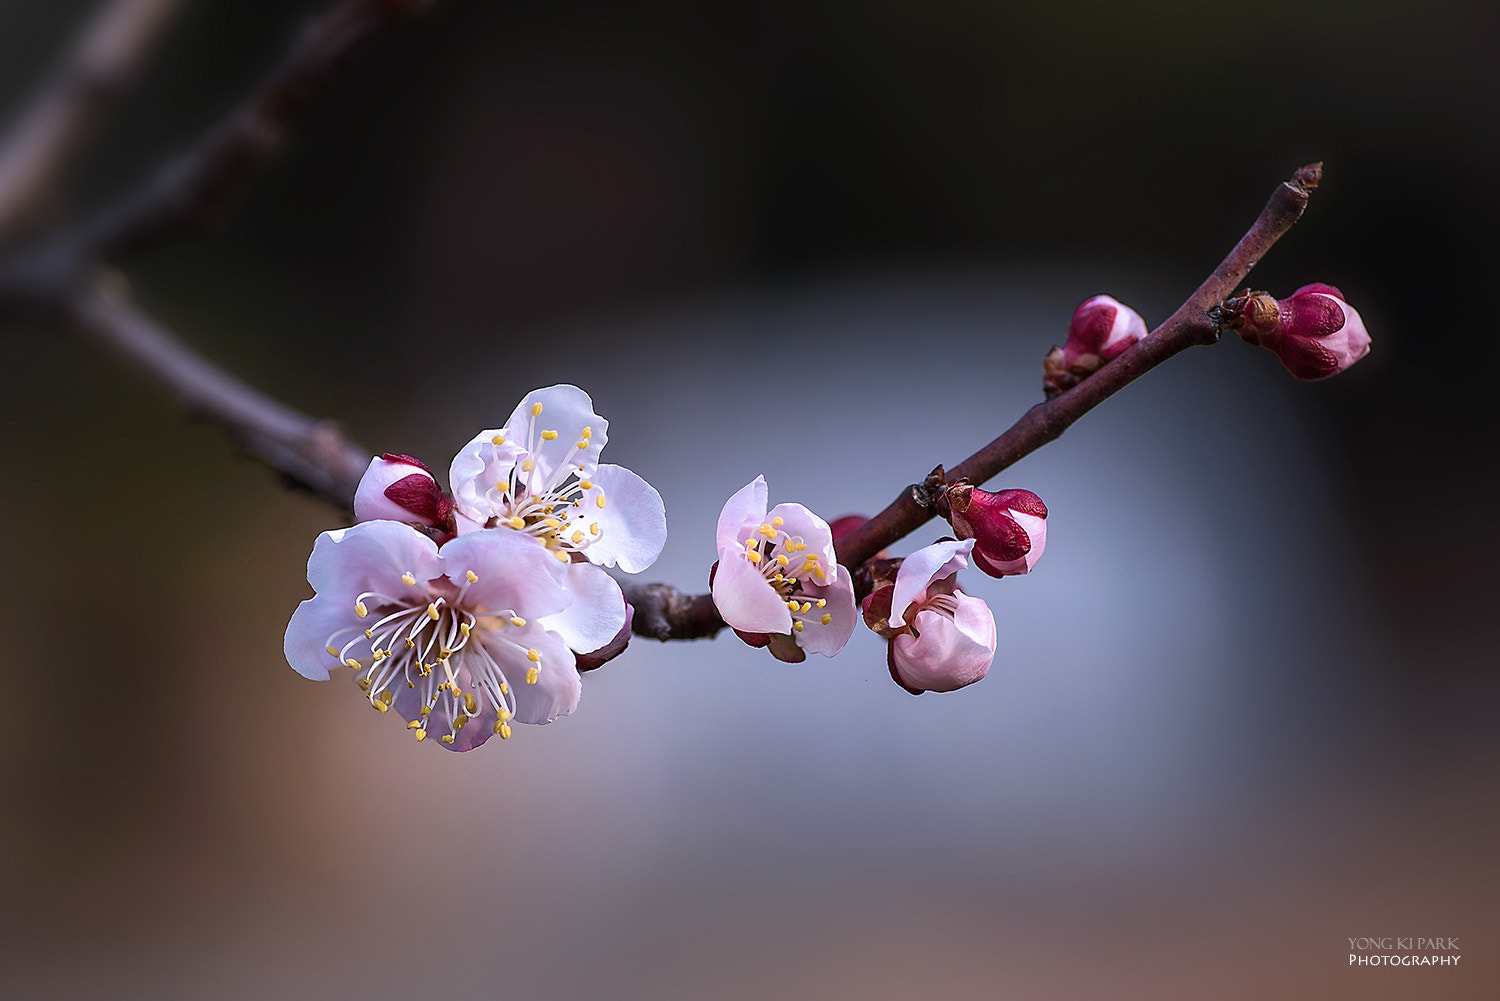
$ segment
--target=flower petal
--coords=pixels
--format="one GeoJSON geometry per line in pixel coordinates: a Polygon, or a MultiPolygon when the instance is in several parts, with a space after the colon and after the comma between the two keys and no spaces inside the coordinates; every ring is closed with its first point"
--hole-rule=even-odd
{"type": "Polygon", "coordinates": [[[796,503],[781,503],[765,514],[765,520],[773,523],[777,517],[782,518],[781,530],[792,536],[800,536],[809,551],[818,555],[827,567],[836,565],[836,560],[831,529],[827,522],[803,505],[796,503]]]}
{"type": "Polygon", "coordinates": [[[325,681],[329,679],[332,669],[341,663],[336,657],[327,653],[328,638],[342,627],[352,623],[354,616],[350,606],[331,592],[301,602],[291,618],[284,639],[284,653],[289,664],[297,673],[310,680],[325,681]]]}
{"type": "Polygon", "coordinates": [[[386,590],[393,594],[405,586],[401,580],[402,573],[410,573],[420,585],[442,575],[435,542],[406,524],[377,520],[323,533],[317,539],[308,564],[307,579],[317,593],[334,593],[352,603],[358,593],[367,590],[386,590]]]}
{"type": "Polygon", "coordinates": [[[892,638],[890,650],[892,666],[900,682],[909,689],[923,691],[952,691],[982,679],[987,673],[993,661],[995,646],[993,618],[982,601],[970,598],[967,603],[961,602],[958,616],[951,618],[936,610],[924,609],[918,612],[914,624],[916,635],[903,633],[892,638]],[[965,620],[962,626],[957,622],[959,615],[965,620]]]}
{"type": "Polygon", "coordinates": [[[760,633],[791,633],[792,619],[786,604],[756,566],[733,551],[721,552],[721,559],[712,584],[713,600],[725,622],[736,629],[760,633]]]}
{"type": "Polygon", "coordinates": [[[566,609],[547,615],[540,620],[543,626],[560,634],[570,649],[581,652],[600,650],[616,637],[625,621],[625,600],[618,585],[603,569],[588,563],[570,563],[565,566],[564,585],[572,600],[566,609]]]}
{"type": "Polygon", "coordinates": [[[491,491],[508,484],[513,470],[525,455],[523,444],[504,429],[490,429],[479,433],[457,453],[449,469],[449,482],[460,512],[481,525],[499,512],[490,496],[491,491]]]}
{"type": "Polygon", "coordinates": [[[897,572],[891,604],[890,626],[900,627],[905,624],[905,613],[913,602],[919,600],[934,581],[947,577],[968,566],[968,557],[974,547],[975,539],[936,543],[915,552],[906,558],[897,572]]]}
{"type": "Polygon", "coordinates": [[[455,585],[467,588],[463,604],[492,611],[509,610],[522,617],[534,618],[562,611],[572,600],[562,584],[566,568],[539,542],[509,529],[498,528],[470,532],[446,542],[440,553],[444,572],[455,585]],[[467,572],[472,572],[477,580],[467,581],[467,572]]]}
{"type": "Polygon", "coordinates": [[[485,634],[481,641],[505,672],[516,702],[516,721],[529,724],[547,724],[560,715],[570,715],[577,707],[581,698],[582,684],[571,653],[562,637],[533,623],[517,632],[501,637],[495,634],[485,634]],[[540,654],[537,682],[526,684],[526,672],[531,665],[512,643],[506,641],[515,641],[528,644],[540,654]]]}
{"type": "Polygon", "coordinates": [[[830,622],[825,625],[813,619],[807,621],[802,631],[794,633],[797,642],[806,651],[832,657],[841,651],[851,636],[858,618],[851,575],[844,567],[833,564],[838,572],[821,596],[827,601],[824,612],[830,616],[830,622]]]}
{"type": "Polygon", "coordinates": [[[759,523],[765,518],[767,507],[767,485],[763,476],[757,476],[754,480],[731,496],[725,504],[718,519],[716,534],[717,549],[722,559],[727,551],[740,549],[744,539],[741,533],[747,523],[759,523]]]}
{"type": "Polygon", "coordinates": [[[536,465],[535,473],[538,481],[544,483],[562,466],[584,464],[586,472],[591,472],[607,439],[608,421],[594,412],[590,396],[578,387],[564,384],[532,391],[519,403],[506,425],[508,437],[529,453],[536,465]],[[543,432],[557,432],[549,441],[543,437],[543,432]],[[532,415],[537,404],[542,408],[540,413],[532,415]],[[581,441],[585,443],[585,449],[575,447],[581,441]],[[590,437],[582,438],[585,428],[590,437]]]}
{"type": "Polygon", "coordinates": [[[591,478],[607,502],[598,509],[596,499],[584,497],[585,510],[598,510],[597,520],[601,529],[599,539],[583,552],[590,562],[606,566],[618,566],[626,572],[636,573],[647,569],[658,557],[668,535],[664,507],[660,494],[638,475],[623,467],[611,464],[600,464],[591,478]]]}

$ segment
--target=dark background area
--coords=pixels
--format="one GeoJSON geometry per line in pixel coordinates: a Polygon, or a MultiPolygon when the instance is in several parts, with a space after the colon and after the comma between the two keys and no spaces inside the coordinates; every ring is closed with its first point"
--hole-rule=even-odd
{"type": "MultiPolygon", "coordinates": [[[[1500,23],[1478,2],[1165,3],[484,3],[442,2],[349,74],[219,232],[161,249],[124,269],[141,303],[214,360],[308,412],[336,417],[373,448],[427,455],[435,466],[533,386],[578,380],[618,427],[755,429],[725,373],[770,348],[812,388],[835,363],[846,377],[811,420],[847,449],[825,462],[737,445],[687,461],[698,442],[616,436],[609,450],[662,489],[675,535],[652,578],[697,588],[703,556],[693,537],[732,490],[763,469],[776,499],[806,500],[827,515],[880,506],[906,481],[981,444],[1034,400],[1035,367],[1079,299],[1108,289],[1159,322],[1201,281],[1296,166],[1325,161],[1324,187],[1251,281],[1278,295],[1315,280],[1340,285],[1376,340],[1370,357],[1334,381],[1304,387],[1239,342],[1193,352],[1111,401],[1025,469],[1057,512],[1119,519],[1072,555],[1056,526],[1044,587],[1011,660],[1058,670],[944,700],[885,692],[873,644],[851,705],[777,724],[765,751],[738,715],[766,684],[793,703],[784,669],[715,645],[633,648],[614,679],[592,679],[579,717],[454,763],[412,750],[340,692],[295,680],[279,660],[280,626],[301,596],[301,555],[335,514],[292,494],[89,346],[41,329],[8,332],[5,625],[18,704],[4,739],[6,965],[19,982],[72,995],[340,996],[433,985],[412,954],[451,948],[469,960],[435,978],[572,997],[631,985],[624,996],[1485,997],[1497,981],[1494,568],[1500,562],[1492,304],[1500,211],[1500,23]],[[1348,970],[1343,938],[1364,935],[1463,935],[1460,971],[1348,970]],[[939,749],[964,757],[964,733],[1010,735],[1002,765],[924,771],[939,749]],[[1076,600],[1095,581],[1117,580],[1141,611],[1118,631],[1076,600]],[[403,865],[444,868],[445,816],[462,829],[462,890],[403,876],[403,865]],[[503,790],[545,803],[578,787],[591,801],[518,820],[503,790]],[[490,881],[514,880],[495,934],[514,946],[502,962],[489,955],[490,881]],[[1196,699],[1198,631],[1227,686],[1196,699]],[[1090,673],[1067,674],[1066,631],[1098,644],[1090,673]],[[918,444],[892,455],[860,450],[903,421],[918,444]],[[677,732],[647,740],[602,717],[615,699],[640,729],[677,732]],[[1192,593],[1223,597],[1213,622],[1187,620],[1192,593]],[[881,738],[879,713],[910,714],[903,736],[881,738]],[[941,859],[922,854],[922,817],[940,830],[941,859]],[[518,837],[553,862],[507,858],[518,837]],[[1146,753],[1158,722],[1182,741],[1146,753]],[[652,693],[655,662],[678,695],[652,693]]],[[[92,213],[198,138],[281,53],[313,3],[191,3],[37,227],[92,213]]],[[[0,4],[0,118],[13,115],[92,4],[0,4]]]]}

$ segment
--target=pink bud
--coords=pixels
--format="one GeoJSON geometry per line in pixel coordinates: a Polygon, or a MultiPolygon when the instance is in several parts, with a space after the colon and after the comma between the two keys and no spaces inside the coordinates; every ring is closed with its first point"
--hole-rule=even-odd
{"type": "Polygon", "coordinates": [[[980,569],[994,577],[1025,574],[1031,570],[1043,552],[1046,538],[1046,507],[1037,495],[1027,490],[1013,489],[993,493],[964,483],[948,486],[940,499],[939,510],[951,523],[959,539],[974,539],[973,560],[980,569]]]}
{"type": "Polygon", "coordinates": [[[357,488],[354,500],[355,521],[387,520],[418,524],[452,531],[453,515],[453,502],[441,489],[432,473],[421,461],[409,456],[387,453],[372,460],[357,488]]]}
{"type": "Polygon", "coordinates": [[[1109,295],[1097,295],[1080,304],[1073,315],[1066,344],[1061,348],[1053,348],[1044,361],[1044,389],[1049,397],[1058,395],[1099,369],[1105,363],[1115,358],[1147,335],[1146,324],[1140,315],[1109,295]]]}
{"type": "Polygon", "coordinates": [[[1280,302],[1263,292],[1245,294],[1241,312],[1227,324],[1249,343],[1263,346],[1276,353],[1284,365],[1296,378],[1306,381],[1326,379],[1344,370],[1368,353],[1371,339],[1358,313],[1344,301],[1342,293],[1332,286],[1315,282],[1301,288],[1280,302]]]}

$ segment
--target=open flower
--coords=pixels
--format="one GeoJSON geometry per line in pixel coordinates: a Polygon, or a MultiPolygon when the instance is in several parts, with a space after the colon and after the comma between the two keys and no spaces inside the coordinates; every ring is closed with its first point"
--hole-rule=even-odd
{"type": "Polygon", "coordinates": [[[486,527],[511,531],[540,545],[565,569],[564,585],[583,601],[576,603],[570,625],[580,633],[578,651],[599,650],[614,638],[623,624],[624,599],[617,584],[599,567],[614,566],[632,574],[648,568],[658,556],[666,538],[665,511],[660,495],[643,479],[624,467],[598,463],[599,455],[607,441],[608,421],[594,413],[591,398],[576,386],[560,385],[528,393],[503,427],[481,432],[458,453],[449,470],[459,534],[486,527]]]}
{"type": "Polygon", "coordinates": [[[1038,496],[1029,490],[1015,489],[991,492],[963,482],[947,486],[939,497],[938,512],[948,519],[959,539],[974,539],[976,543],[972,553],[975,565],[990,576],[1001,577],[1028,573],[1039,559],[1045,547],[1047,509],[1038,496]]]}
{"type": "Polygon", "coordinates": [[[767,511],[767,484],[760,476],[729,498],[720,515],[717,527],[718,561],[712,582],[713,600],[723,620],[755,646],[769,645],[778,659],[800,662],[808,651],[832,657],[843,648],[852,633],[856,618],[852,580],[847,570],[836,563],[830,526],[803,505],[787,502],[767,511]]]}
{"type": "Polygon", "coordinates": [[[510,737],[510,720],[541,725],[575,710],[582,688],[569,643],[554,626],[576,600],[563,588],[561,566],[544,549],[514,531],[476,530],[439,546],[423,533],[397,521],[375,520],[320,534],[308,564],[308,579],[316,595],[300,604],[287,628],[284,648],[289,665],[309,680],[325,680],[341,666],[350,669],[373,709],[402,717],[420,742],[432,732],[451,750],[470,750],[495,734],[510,737]]]}
{"type": "Polygon", "coordinates": [[[966,566],[976,540],[961,541],[946,540],[920,550],[903,560],[893,583],[878,587],[863,602],[864,617],[873,630],[889,639],[888,664],[893,680],[914,695],[927,691],[952,691],[983,679],[992,664],[997,644],[996,624],[986,603],[957,589],[956,572],[966,566]]]}

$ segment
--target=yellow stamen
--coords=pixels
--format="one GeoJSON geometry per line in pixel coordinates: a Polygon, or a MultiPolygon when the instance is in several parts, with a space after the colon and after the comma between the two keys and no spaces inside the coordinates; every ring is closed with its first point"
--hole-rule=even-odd
{"type": "Polygon", "coordinates": [[[537,402],[532,405],[531,411],[532,416],[539,416],[543,410],[543,405],[541,402],[537,402]]]}
{"type": "Polygon", "coordinates": [[[605,508],[606,504],[606,500],[605,495],[601,492],[596,497],[596,506],[601,509],[605,508]]]}
{"type": "Polygon", "coordinates": [[[466,580],[470,583],[477,582],[478,576],[471,569],[465,572],[466,580]]]}
{"type": "Polygon", "coordinates": [[[454,734],[445,734],[440,737],[441,742],[448,744],[453,744],[455,739],[454,734]]]}
{"type": "Polygon", "coordinates": [[[526,679],[526,683],[529,685],[536,684],[539,677],[539,671],[535,666],[528,669],[526,679]]]}
{"type": "Polygon", "coordinates": [[[358,617],[363,618],[368,615],[368,609],[363,601],[357,601],[355,604],[354,609],[358,617]]]}
{"type": "Polygon", "coordinates": [[[528,459],[522,462],[521,468],[523,472],[530,472],[534,467],[534,460],[528,459]]]}
{"type": "Polygon", "coordinates": [[[360,662],[356,659],[351,657],[351,658],[346,659],[345,664],[349,667],[355,669],[360,669],[362,666],[360,662]]]}
{"type": "Polygon", "coordinates": [[[585,439],[591,439],[592,433],[591,426],[585,426],[581,432],[581,437],[585,439]]]}
{"type": "Polygon", "coordinates": [[[401,579],[407,586],[414,586],[416,582],[415,577],[409,572],[405,572],[401,575],[401,579]]]}
{"type": "Polygon", "coordinates": [[[784,523],[784,519],[779,516],[773,518],[771,524],[776,527],[781,527],[784,523]]]}
{"type": "Polygon", "coordinates": [[[803,631],[804,625],[802,620],[797,620],[794,624],[794,629],[797,633],[803,631]]]}
{"type": "Polygon", "coordinates": [[[584,533],[581,531],[575,531],[570,538],[571,538],[572,543],[576,545],[581,543],[584,539],[584,533]]]}
{"type": "Polygon", "coordinates": [[[337,657],[339,654],[339,650],[331,645],[324,648],[329,655],[337,657]]]}
{"type": "Polygon", "coordinates": [[[419,718],[410,721],[407,725],[407,729],[417,729],[421,727],[422,723],[421,719],[419,718]]]}
{"type": "Polygon", "coordinates": [[[552,550],[553,554],[560,562],[569,562],[569,558],[567,554],[559,550],[552,550]]]}
{"type": "Polygon", "coordinates": [[[497,732],[502,739],[509,739],[511,735],[511,729],[509,725],[501,723],[497,728],[497,732]]]}
{"type": "Polygon", "coordinates": [[[435,601],[434,603],[430,603],[427,609],[427,616],[433,621],[438,621],[440,617],[435,601]]]}
{"type": "Polygon", "coordinates": [[[527,659],[533,663],[539,663],[541,656],[540,652],[533,648],[527,650],[527,659]]]}
{"type": "Polygon", "coordinates": [[[824,613],[821,617],[821,622],[824,626],[830,624],[832,617],[830,613],[824,613]]]}
{"type": "Polygon", "coordinates": [[[505,523],[510,527],[517,530],[525,528],[525,522],[520,516],[514,516],[505,523]]]}
{"type": "Polygon", "coordinates": [[[546,441],[551,441],[557,439],[559,435],[558,431],[554,430],[543,430],[541,433],[541,438],[546,441]]]}
{"type": "Polygon", "coordinates": [[[472,693],[465,693],[464,700],[467,712],[472,716],[476,713],[477,709],[476,699],[472,693]]]}
{"type": "Polygon", "coordinates": [[[419,743],[427,738],[427,731],[425,728],[421,728],[416,731],[416,739],[419,743]]]}
{"type": "Polygon", "coordinates": [[[505,444],[506,439],[503,434],[497,434],[491,437],[492,444],[499,446],[505,444]]]}
{"type": "Polygon", "coordinates": [[[527,623],[524,618],[517,616],[512,616],[510,619],[511,624],[518,627],[523,626],[527,623]]]}
{"type": "Polygon", "coordinates": [[[598,536],[600,533],[600,525],[597,523],[591,523],[589,531],[591,535],[598,536]]]}
{"type": "Polygon", "coordinates": [[[777,554],[776,561],[779,566],[787,566],[790,562],[788,557],[783,554],[777,554]]]}

